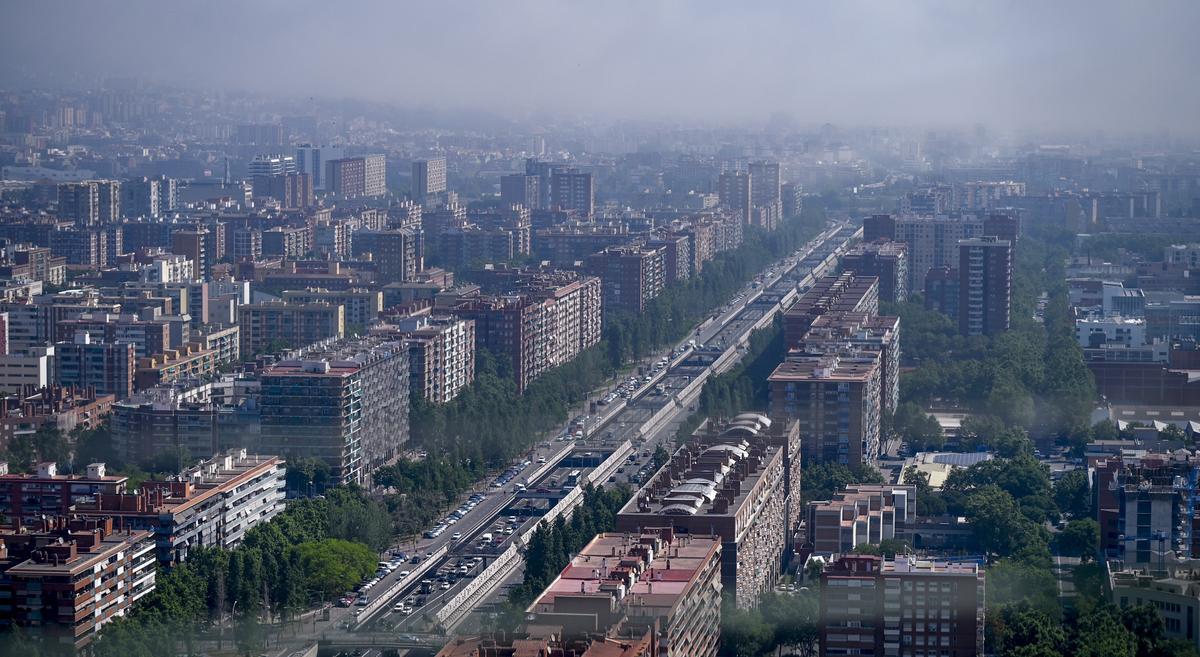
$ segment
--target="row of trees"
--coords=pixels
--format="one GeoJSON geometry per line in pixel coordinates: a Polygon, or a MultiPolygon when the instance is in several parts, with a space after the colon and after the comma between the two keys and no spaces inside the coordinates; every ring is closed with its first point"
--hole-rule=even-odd
{"type": "Polygon", "coordinates": [[[720,654],[729,657],[756,657],[781,653],[811,657],[815,655],[818,638],[819,606],[819,593],[815,583],[810,590],[803,590],[794,594],[768,593],[763,596],[758,606],[753,609],[739,609],[731,604],[725,604],[722,610],[722,621],[720,654]]]}
{"type": "Polygon", "coordinates": [[[993,628],[991,645],[998,657],[1058,657],[1062,655],[1093,657],[1187,657],[1199,654],[1193,644],[1181,640],[1169,639],[1166,635],[1164,622],[1155,608],[1147,605],[1119,609],[1109,604],[1101,604],[1081,611],[1069,610],[1063,622],[1057,622],[1032,605],[1021,602],[1000,609],[997,617],[991,619],[993,628]]]}
{"type": "Polygon", "coordinates": [[[526,551],[524,577],[521,584],[509,592],[508,599],[510,604],[523,609],[554,580],[574,555],[599,533],[611,531],[615,528],[616,514],[629,498],[631,492],[625,487],[597,488],[589,484],[585,489],[582,503],[571,515],[571,519],[566,522],[561,514],[549,525],[542,525],[532,536],[526,551]]]}
{"type": "Polygon", "coordinates": [[[725,303],[767,266],[798,249],[819,231],[824,222],[824,213],[817,208],[796,219],[785,222],[773,233],[751,226],[746,227],[744,244],[734,251],[723,254],[705,263],[700,274],[670,287],[647,305],[646,311],[640,314],[616,313],[605,317],[605,340],[611,364],[615,366],[643,357],[686,336],[695,324],[711,314],[713,309],[725,303]]]}
{"type": "Polygon", "coordinates": [[[622,367],[686,336],[696,324],[770,263],[800,247],[823,224],[823,215],[816,211],[805,218],[784,223],[779,230],[769,233],[748,226],[744,245],[706,263],[701,274],[668,289],[638,315],[606,314],[602,342],[566,364],[542,375],[518,395],[512,375],[511,362],[481,349],[477,355],[475,383],[447,405],[435,405],[414,398],[410,415],[411,444],[427,451],[430,457],[416,461],[403,461],[376,472],[374,481],[393,488],[396,494],[387,500],[399,532],[409,534],[420,532],[472,485],[531,448],[540,436],[562,424],[573,409],[622,367]]]}

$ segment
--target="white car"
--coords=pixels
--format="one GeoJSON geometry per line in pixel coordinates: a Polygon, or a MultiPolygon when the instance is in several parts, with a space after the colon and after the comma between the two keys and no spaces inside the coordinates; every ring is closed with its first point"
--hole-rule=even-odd
{"type": "Polygon", "coordinates": [[[400,578],[404,578],[409,576],[412,572],[409,570],[402,570],[399,575],[400,578]]]}
{"type": "Polygon", "coordinates": [[[462,533],[460,532],[456,532],[452,535],[452,539],[456,541],[461,539],[462,537],[462,533]]]}

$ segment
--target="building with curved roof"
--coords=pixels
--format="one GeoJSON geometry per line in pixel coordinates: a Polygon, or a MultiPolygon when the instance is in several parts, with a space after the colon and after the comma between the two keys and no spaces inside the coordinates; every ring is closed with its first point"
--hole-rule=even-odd
{"type": "Polygon", "coordinates": [[[646,528],[669,527],[682,534],[721,536],[722,545],[722,585],[741,607],[754,606],[762,593],[773,588],[788,557],[799,518],[800,438],[797,422],[780,422],[758,413],[744,413],[731,418],[714,418],[703,424],[618,514],[617,531],[639,532],[646,528]]]}

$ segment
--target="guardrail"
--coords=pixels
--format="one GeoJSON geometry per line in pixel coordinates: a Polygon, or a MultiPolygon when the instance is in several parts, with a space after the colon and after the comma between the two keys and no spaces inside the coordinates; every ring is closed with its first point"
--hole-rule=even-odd
{"type": "Polygon", "coordinates": [[[374,600],[364,607],[362,612],[358,617],[352,629],[356,629],[368,623],[374,616],[387,607],[391,601],[403,588],[420,579],[428,571],[448,552],[448,544],[444,544],[432,552],[431,556],[425,559],[406,577],[400,579],[374,600]]]}
{"type": "MultiPolygon", "coordinates": [[[[506,579],[521,561],[520,551],[540,527],[555,520],[559,515],[568,516],[583,500],[583,487],[576,487],[560,500],[540,518],[523,532],[514,536],[507,548],[466,586],[446,602],[433,616],[439,626],[448,632],[457,622],[456,617],[462,609],[472,602],[488,594],[506,579]]],[[[634,447],[626,440],[604,461],[585,476],[589,483],[603,482],[627,457],[634,447]]]]}

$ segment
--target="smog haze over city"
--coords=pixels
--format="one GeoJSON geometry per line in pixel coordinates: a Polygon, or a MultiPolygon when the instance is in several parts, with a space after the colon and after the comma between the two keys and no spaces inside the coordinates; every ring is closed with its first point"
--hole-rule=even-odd
{"type": "Polygon", "coordinates": [[[1130,2],[1067,0],[690,0],[10,0],[0,5],[0,657],[1200,657],[1200,0],[1130,2]]]}
{"type": "Polygon", "coordinates": [[[403,106],[493,112],[510,117],[553,116],[711,123],[760,122],[783,112],[804,124],[954,126],[981,123],[1001,129],[1131,132],[1164,129],[1194,135],[1200,103],[1199,3],[1175,0],[1159,2],[894,2],[640,2],[335,2],[300,0],[182,2],[49,0],[8,5],[2,33],[0,73],[9,84],[54,83],[81,85],[100,76],[134,76],[207,90],[386,101],[403,106]]]}

